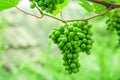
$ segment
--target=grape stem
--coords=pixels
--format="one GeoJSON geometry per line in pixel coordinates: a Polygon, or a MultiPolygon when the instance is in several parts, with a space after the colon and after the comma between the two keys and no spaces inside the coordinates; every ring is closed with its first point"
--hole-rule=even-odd
{"type": "Polygon", "coordinates": [[[28,15],[32,16],[36,18],[40,18],[38,19],[43,18],[44,15],[39,16],[26,12],[18,7],[16,6],[15,8],[21,12],[22,12],[28,15]]]}
{"type": "Polygon", "coordinates": [[[106,11],[102,13],[88,18],[84,19],[80,19],[68,20],[64,20],[51,15],[46,13],[43,13],[36,5],[37,10],[40,12],[41,16],[37,16],[30,13],[26,12],[18,7],[15,7],[16,9],[28,15],[35,17],[39,19],[44,18],[42,17],[47,16],[62,22],[66,24],[66,26],[68,22],[79,21],[87,21],[94,18],[105,15],[107,13],[112,9],[110,8],[106,10],[106,11]]]}
{"type": "Polygon", "coordinates": [[[88,1],[99,4],[106,6],[108,8],[112,7],[111,8],[111,9],[118,8],[120,8],[120,4],[118,4],[110,2],[106,2],[102,0],[86,0],[88,1]]]}

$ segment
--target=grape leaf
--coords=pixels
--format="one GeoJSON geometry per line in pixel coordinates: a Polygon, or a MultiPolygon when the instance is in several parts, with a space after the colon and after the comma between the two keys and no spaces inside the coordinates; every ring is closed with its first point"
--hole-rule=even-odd
{"type": "Polygon", "coordinates": [[[0,11],[14,7],[18,4],[19,0],[0,0],[0,11]]]}
{"type": "Polygon", "coordinates": [[[53,15],[57,15],[66,5],[67,7],[68,1],[69,0],[64,0],[64,3],[60,4],[57,5],[57,9],[53,12],[53,15]]]}
{"type": "Polygon", "coordinates": [[[90,12],[93,11],[93,10],[90,4],[85,0],[79,0],[79,4],[85,9],[90,12]]]}
{"type": "Polygon", "coordinates": [[[104,6],[100,4],[94,3],[91,5],[94,10],[95,13],[99,14],[105,11],[106,11],[107,8],[104,6]]]}

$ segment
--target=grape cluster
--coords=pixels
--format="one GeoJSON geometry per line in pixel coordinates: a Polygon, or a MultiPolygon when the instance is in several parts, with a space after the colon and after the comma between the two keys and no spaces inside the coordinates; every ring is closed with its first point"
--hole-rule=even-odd
{"type": "Polygon", "coordinates": [[[120,45],[120,14],[119,13],[115,13],[113,16],[106,21],[107,27],[108,30],[112,31],[116,31],[118,36],[118,41],[120,45]]]}
{"type": "Polygon", "coordinates": [[[88,24],[84,21],[80,21],[82,22],[74,22],[71,24],[62,26],[58,28],[54,28],[52,32],[50,33],[49,38],[53,40],[54,43],[58,45],[58,47],[61,51],[63,55],[63,61],[64,59],[63,65],[65,66],[65,70],[68,71],[69,74],[76,73],[79,71],[79,67],[80,67],[78,56],[79,56],[79,52],[87,52],[85,53],[90,54],[90,52],[92,45],[93,41],[91,37],[92,37],[91,26],[92,28],[92,26],[88,24]]]}
{"type": "Polygon", "coordinates": [[[64,0],[30,0],[28,1],[32,2],[30,6],[30,8],[35,8],[36,4],[42,9],[40,10],[42,10],[49,13],[53,13],[53,11],[57,9],[57,5],[58,5],[64,2],[64,0]]]}

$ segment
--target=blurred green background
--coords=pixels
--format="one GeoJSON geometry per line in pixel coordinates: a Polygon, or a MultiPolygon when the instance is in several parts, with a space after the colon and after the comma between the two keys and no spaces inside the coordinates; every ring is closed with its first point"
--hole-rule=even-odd
{"type": "MultiPolygon", "coordinates": [[[[94,42],[91,55],[83,54],[85,53],[80,53],[79,60],[79,61],[81,65],[79,72],[75,74],[69,75],[65,72],[64,67],[62,64],[62,56],[60,51],[57,47],[52,41],[48,39],[48,35],[52,29],[54,27],[58,27],[64,24],[62,24],[62,23],[53,19],[46,17],[42,19],[37,19],[22,13],[13,8],[13,9],[8,10],[6,11],[0,12],[0,80],[120,80],[120,49],[118,45],[116,33],[114,32],[109,32],[106,30],[106,26],[105,21],[108,17],[102,17],[96,18],[90,21],[90,22],[93,26],[92,30],[94,34],[93,38],[94,38],[95,42],[94,42]]],[[[82,8],[73,1],[75,0],[71,0],[71,1],[68,6],[64,8],[63,13],[64,20],[65,19],[70,19],[85,18],[91,16],[89,15],[94,15],[93,13],[89,13],[87,12],[82,8]]],[[[18,6],[24,9],[24,10],[32,13],[38,15],[38,12],[35,10],[30,10],[29,8],[29,4],[27,0],[25,0],[20,2],[22,3],[18,6]]],[[[59,15],[56,17],[60,17],[59,15]]]]}

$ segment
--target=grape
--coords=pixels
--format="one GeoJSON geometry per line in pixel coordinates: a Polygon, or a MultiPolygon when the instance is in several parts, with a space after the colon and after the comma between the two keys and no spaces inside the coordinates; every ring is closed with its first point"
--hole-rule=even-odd
{"type": "Polygon", "coordinates": [[[51,13],[51,14],[57,9],[57,5],[64,3],[64,0],[29,0],[31,3],[30,8],[34,9],[32,8],[36,7],[33,5],[34,3],[38,5],[39,8],[43,11],[48,12],[46,13],[51,13]]]}
{"type": "Polygon", "coordinates": [[[77,34],[80,39],[86,38],[85,37],[85,35],[83,33],[79,33],[77,34]]]}
{"type": "Polygon", "coordinates": [[[36,4],[35,3],[31,3],[30,6],[31,9],[35,8],[36,4]]]}
{"type": "Polygon", "coordinates": [[[71,66],[71,68],[75,68],[76,66],[76,64],[72,63],[71,66]]]}
{"type": "Polygon", "coordinates": [[[119,30],[120,32],[120,16],[119,12],[117,13],[118,12],[114,13],[112,17],[109,18],[106,22],[107,26],[107,30],[112,31],[116,31],[117,33],[118,39],[118,43],[120,46],[120,39],[119,41],[120,34],[119,30]]]}
{"type": "Polygon", "coordinates": [[[91,53],[90,49],[91,50],[93,42],[94,42],[92,38],[91,38],[93,33],[92,32],[91,30],[92,26],[83,21],[79,22],[74,22],[66,26],[67,25],[62,26],[58,28],[54,28],[52,32],[50,33],[49,38],[52,39],[55,44],[57,44],[57,45],[61,51],[62,55],[63,55],[63,59],[64,63],[62,64],[65,66],[65,70],[69,73],[67,74],[77,73],[79,70],[80,65],[79,63],[79,59],[78,59],[80,51],[81,52],[86,52],[86,54],[90,54],[91,53]]]}

